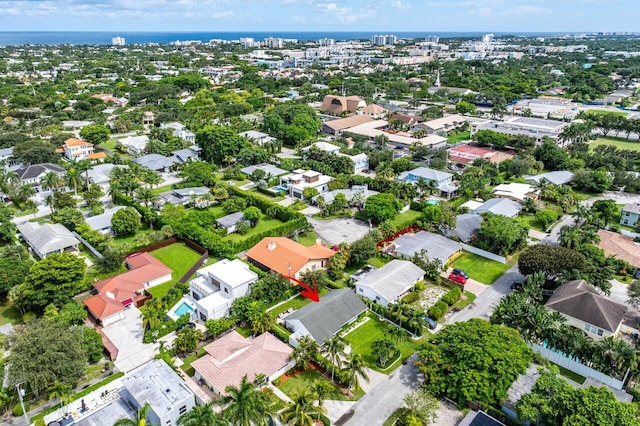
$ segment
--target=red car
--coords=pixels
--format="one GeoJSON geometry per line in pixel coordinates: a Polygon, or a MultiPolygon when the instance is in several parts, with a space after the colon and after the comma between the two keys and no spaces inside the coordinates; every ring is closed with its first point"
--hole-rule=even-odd
{"type": "Polygon", "coordinates": [[[462,275],[451,273],[448,277],[449,280],[465,285],[467,281],[467,278],[462,275]]]}

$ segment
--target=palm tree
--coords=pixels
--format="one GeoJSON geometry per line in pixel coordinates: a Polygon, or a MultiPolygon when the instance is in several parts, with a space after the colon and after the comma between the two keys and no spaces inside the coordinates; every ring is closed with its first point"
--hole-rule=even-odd
{"type": "Polygon", "coordinates": [[[198,344],[203,338],[203,334],[201,330],[193,328],[187,327],[179,332],[174,342],[174,347],[177,352],[184,354],[184,353],[193,351],[197,348],[198,344]]]}
{"type": "Polygon", "coordinates": [[[113,426],[150,426],[152,425],[147,425],[146,420],[151,407],[149,403],[147,403],[138,409],[136,417],[136,420],[133,420],[126,418],[121,419],[116,421],[113,426]]]}
{"type": "Polygon", "coordinates": [[[84,173],[85,181],[85,186],[88,187],[90,183],[89,180],[88,170],[90,170],[92,166],[90,161],[85,159],[81,160],[79,160],[75,162],[75,167],[77,170],[79,174],[80,174],[84,173]]]}
{"type": "Polygon", "coordinates": [[[275,319],[268,312],[264,312],[258,315],[251,319],[250,323],[253,332],[257,334],[261,334],[266,332],[272,328],[275,322],[275,319]]]}
{"type": "Polygon", "coordinates": [[[349,386],[353,388],[357,391],[359,388],[359,377],[366,381],[368,384],[369,378],[366,372],[366,366],[363,358],[361,354],[352,354],[345,364],[344,371],[347,373],[348,377],[349,386]]]}
{"type": "Polygon", "coordinates": [[[378,360],[378,365],[382,368],[386,367],[388,362],[397,354],[397,350],[394,344],[389,340],[383,339],[385,340],[378,340],[373,342],[372,347],[372,353],[378,360]]]}
{"type": "Polygon", "coordinates": [[[148,307],[146,305],[141,309],[142,317],[142,323],[144,331],[152,329],[160,325],[161,321],[161,314],[159,310],[148,307]]]}
{"type": "Polygon", "coordinates": [[[48,190],[52,191],[57,189],[64,185],[64,181],[60,175],[54,172],[47,172],[44,176],[41,183],[42,188],[48,190]]]}
{"type": "Polygon", "coordinates": [[[331,369],[331,380],[334,381],[334,375],[336,366],[340,367],[342,362],[341,358],[344,357],[345,353],[344,351],[346,343],[343,339],[336,335],[333,337],[324,341],[323,348],[327,358],[332,364],[331,369]]]}
{"type": "Polygon", "coordinates": [[[382,180],[391,180],[395,177],[395,173],[393,169],[389,163],[383,163],[375,170],[376,174],[376,178],[378,178],[382,180]]]}
{"type": "Polygon", "coordinates": [[[293,396],[292,401],[280,414],[280,419],[284,424],[292,426],[313,426],[316,418],[318,418],[326,412],[325,408],[319,405],[314,405],[314,394],[310,389],[306,389],[293,396]]]}
{"type": "Polygon", "coordinates": [[[54,385],[49,389],[49,401],[58,398],[61,403],[61,407],[66,403],[70,395],[72,388],[70,385],[65,384],[58,381],[55,381],[54,385]]]}
{"type": "Polygon", "coordinates": [[[227,406],[222,412],[222,416],[229,424],[237,426],[268,425],[267,419],[271,418],[273,415],[268,399],[265,394],[255,389],[251,382],[250,383],[245,375],[238,387],[228,386],[225,390],[226,395],[213,403],[227,406]]]}
{"type": "Polygon", "coordinates": [[[136,200],[143,203],[147,207],[157,201],[159,197],[151,188],[141,187],[136,190],[135,196],[136,200]]]}
{"type": "Polygon", "coordinates": [[[327,397],[331,395],[335,389],[333,385],[327,381],[323,379],[318,379],[312,384],[311,389],[313,391],[314,395],[319,407],[323,407],[324,402],[327,398],[327,397]]]}
{"type": "Polygon", "coordinates": [[[141,176],[141,180],[152,188],[155,186],[153,185],[159,185],[162,181],[162,179],[158,172],[153,171],[149,170],[141,176]]]}
{"type": "Polygon", "coordinates": [[[391,338],[394,342],[396,345],[401,341],[406,341],[410,338],[408,334],[405,330],[400,327],[393,326],[389,326],[385,332],[385,334],[391,338]]]}
{"type": "Polygon", "coordinates": [[[78,186],[82,185],[82,178],[80,174],[76,168],[72,167],[67,170],[66,177],[67,185],[74,188],[74,195],[77,196],[77,190],[78,186]]]}
{"type": "Polygon", "coordinates": [[[308,336],[303,336],[298,342],[298,346],[294,350],[292,356],[295,361],[296,359],[296,366],[302,369],[306,369],[312,359],[314,354],[318,352],[318,343],[314,340],[313,340],[308,336]]]}
{"type": "Polygon", "coordinates": [[[578,204],[576,208],[571,214],[572,218],[573,217],[576,224],[581,220],[589,217],[589,210],[585,205],[579,204],[578,204]]]}
{"type": "Polygon", "coordinates": [[[195,406],[188,412],[182,415],[178,420],[178,426],[224,426],[228,425],[228,422],[224,420],[221,416],[215,413],[212,409],[213,402],[210,402],[204,405],[195,406]]]}

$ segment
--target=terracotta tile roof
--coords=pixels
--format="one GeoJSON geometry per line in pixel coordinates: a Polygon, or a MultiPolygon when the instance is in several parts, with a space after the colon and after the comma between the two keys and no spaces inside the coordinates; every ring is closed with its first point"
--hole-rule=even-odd
{"type": "Polygon", "coordinates": [[[119,301],[114,300],[103,293],[99,293],[84,300],[83,302],[93,316],[98,319],[102,319],[121,311],[125,309],[125,306],[119,301]]]}
{"type": "Polygon", "coordinates": [[[626,262],[635,267],[640,267],[640,246],[636,245],[631,237],[626,236],[613,232],[600,229],[597,234],[600,238],[599,247],[602,248],[607,256],[614,256],[626,262]]]}
{"type": "Polygon", "coordinates": [[[106,158],[106,153],[102,152],[97,152],[87,155],[87,158],[90,159],[101,159],[106,158]]]}
{"type": "Polygon", "coordinates": [[[65,141],[64,144],[65,145],[69,147],[88,146],[92,146],[94,145],[90,143],[76,138],[70,138],[65,141]]]}
{"type": "Polygon", "coordinates": [[[293,350],[290,346],[282,342],[267,332],[251,340],[244,338],[235,331],[232,332],[204,347],[209,352],[217,355],[207,355],[195,361],[191,365],[209,385],[224,394],[226,387],[231,386],[238,386],[245,375],[249,381],[253,381],[257,375],[262,374],[269,377],[287,365],[293,350]]]}
{"type": "Polygon", "coordinates": [[[294,241],[284,237],[267,237],[254,246],[246,253],[247,257],[256,261],[274,271],[284,275],[294,275],[305,265],[312,259],[330,259],[336,252],[320,244],[315,244],[310,247],[306,247],[294,241]]]}

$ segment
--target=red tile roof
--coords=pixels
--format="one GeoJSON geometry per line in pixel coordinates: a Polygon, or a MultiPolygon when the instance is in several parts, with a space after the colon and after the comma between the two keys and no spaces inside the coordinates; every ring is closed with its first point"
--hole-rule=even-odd
{"type": "Polygon", "coordinates": [[[335,255],[334,251],[320,244],[315,244],[310,247],[306,247],[294,241],[284,237],[267,237],[246,252],[247,257],[256,261],[274,271],[284,275],[294,275],[307,264],[310,260],[317,259],[328,259],[335,255]]]}
{"type": "Polygon", "coordinates": [[[125,309],[125,307],[122,303],[111,298],[104,293],[100,293],[84,300],[83,302],[94,317],[98,319],[103,319],[125,309]]]}
{"type": "Polygon", "coordinates": [[[640,267],[640,246],[634,243],[633,238],[613,232],[600,229],[597,233],[600,238],[599,247],[602,248],[607,256],[614,256],[626,262],[635,267],[640,267]]]}
{"type": "Polygon", "coordinates": [[[84,146],[92,146],[94,145],[90,143],[76,138],[70,138],[65,141],[64,144],[65,145],[69,147],[84,146]]]}

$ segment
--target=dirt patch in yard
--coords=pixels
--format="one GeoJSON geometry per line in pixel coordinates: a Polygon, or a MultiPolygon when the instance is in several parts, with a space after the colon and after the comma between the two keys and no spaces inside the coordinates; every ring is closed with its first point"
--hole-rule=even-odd
{"type": "Polygon", "coordinates": [[[444,287],[433,286],[427,288],[420,293],[420,298],[416,303],[415,301],[415,306],[423,310],[427,310],[438,302],[443,295],[447,293],[448,289],[444,287]]]}

